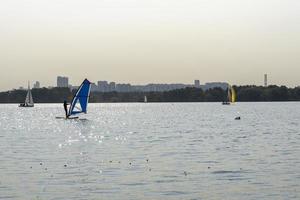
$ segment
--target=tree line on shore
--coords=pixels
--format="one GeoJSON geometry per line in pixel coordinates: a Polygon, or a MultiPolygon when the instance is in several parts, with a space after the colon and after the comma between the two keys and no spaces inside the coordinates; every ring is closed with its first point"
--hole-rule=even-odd
{"type": "MultiPolygon", "coordinates": [[[[179,89],[162,92],[92,92],[89,99],[91,103],[100,102],[144,102],[144,96],[147,96],[148,102],[219,102],[226,101],[227,97],[227,91],[220,88],[215,88],[204,91],[199,88],[188,87],[190,88],[179,89]]],[[[233,86],[237,94],[237,101],[245,102],[266,101],[300,101],[300,87],[292,88],[288,88],[284,86],[280,86],[272,85],[267,87],[247,85],[248,86],[233,86]]],[[[67,88],[41,88],[39,89],[32,89],[33,98],[35,103],[61,103],[65,100],[70,102],[76,91],[75,90],[71,91],[67,88]]],[[[14,91],[0,92],[0,103],[19,103],[24,102],[27,91],[23,90],[12,90],[14,91]]]]}

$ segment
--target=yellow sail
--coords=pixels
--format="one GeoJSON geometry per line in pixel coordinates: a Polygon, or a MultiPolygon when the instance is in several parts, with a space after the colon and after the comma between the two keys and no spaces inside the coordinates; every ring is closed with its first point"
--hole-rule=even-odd
{"type": "Polygon", "coordinates": [[[236,93],[234,89],[231,85],[228,85],[228,102],[233,103],[237,102],[236,101],[236,93]]]}
{"type": "Polygon", "coordinates": [[[235,103],[236,101],[236,93],[233,87],[232,86],[230,87],[231,93],[231,103],[235,103]]]}

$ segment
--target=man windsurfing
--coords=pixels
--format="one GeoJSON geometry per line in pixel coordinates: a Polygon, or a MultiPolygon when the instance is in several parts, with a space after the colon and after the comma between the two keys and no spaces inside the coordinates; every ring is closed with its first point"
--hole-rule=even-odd
{"type": "Polygon", "coordinates": [[[64,106],[65,114],[66,118],[69,118],[68,111],[68,105],[69,105],[65,99],[63,105],[64,106]]]}

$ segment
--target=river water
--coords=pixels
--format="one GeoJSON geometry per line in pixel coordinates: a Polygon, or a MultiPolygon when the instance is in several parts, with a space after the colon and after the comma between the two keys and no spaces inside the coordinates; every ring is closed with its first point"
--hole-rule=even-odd
{"type": "Polygon", "coordinates": [[[157,103],[89,104],[89,114],[81,116],[87,120],[72,120],[56,119],[56,116],[63,116],[64,112],[62,104],[36,104],[34,108],[19,108],[15,105],[0,105],[0,199],[100,199],[131,200],[152,199],[228,199],[232,200],[269,199],[300,199],[300,103],[293,102],[287,103],[239,103],[229,106],[224,106],[219,103],[157,103]],[[235,120],[235,116],[240,116],[242,120],[235,120]]]}

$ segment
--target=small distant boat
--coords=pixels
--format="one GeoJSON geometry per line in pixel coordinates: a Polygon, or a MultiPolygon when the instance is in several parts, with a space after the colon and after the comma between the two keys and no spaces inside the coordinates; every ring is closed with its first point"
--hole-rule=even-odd
{"type": "Polygon", "coordinates": [[[30,85],[28,82],[28,87],[27,94],[25,100],[25,102],[20,104],[19,103],[19,107],[34,107],[34,104],[32,95],[30,87],[30,85]]]}
{"type": "MultiPolygon", "coordinates": [[[[82,83],[78,89],[71,102],[67,115],[67,119],[78,119],[78,117],[74,115],[77,115],[83,113],[87,114],[87,107],[89,99],[90,91],[91,87],[91,83],[86,78],[82,83]]],[[[63,117],[55,117],[58,118],[65,118],[63,117]]]]}
{"type": "Polygon", "coordinates": [[[222,101],[222,105],[230,105],[230,102],[224,101],[223,103],[222,101]]]}
{"type": "Polygon", "coordinates": [[[149,102],[147,100],[147,96],[144,96],[144,103],[145,103],[149,102]]]}
{"type": "Polygon", "coordinates": [[[228,85],[227,94],[227,101],[222,102],[223,105],[229,105],[236,102],[236,93],[234,89],[231,85],[228,85]]]}

